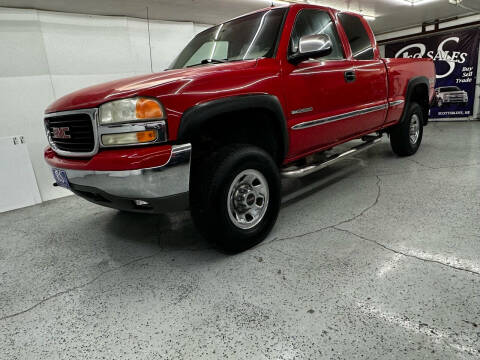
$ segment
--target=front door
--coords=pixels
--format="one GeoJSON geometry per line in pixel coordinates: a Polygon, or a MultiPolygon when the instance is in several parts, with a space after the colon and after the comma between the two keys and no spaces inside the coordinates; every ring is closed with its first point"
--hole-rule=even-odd
{"type": "Polygon", "coordinates": [[[287,63],[285,75],[288,121],[291,143],[292,157],[310,152],[348,137],[353,131],[350,121],[342,121],[341,116],[346,113],[356,108],[359,104],[353,103],[350,94],[354,81],[349,80],[348,75],[354,73],[354,62],[347,59],[337,32],[336,26],[328,12],[315,9],[302,9],[297,15],[291,37],[289,50],[291,54],[297,51],[300,38],[307,35],[318,34],[326,34],[330,36],[333,50],[329,55],[316,59],[307,60],[295,65],[287,63]]]}

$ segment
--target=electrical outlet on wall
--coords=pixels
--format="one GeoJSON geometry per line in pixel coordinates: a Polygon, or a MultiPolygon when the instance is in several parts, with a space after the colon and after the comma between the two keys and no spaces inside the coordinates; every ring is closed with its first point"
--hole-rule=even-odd
{"type": "Polygon", "coordinates": [[[0,213],[6,211],[15,209],[40,203],[41,199],[35,175],[25,140],[24,135],[15,135],[8,137],[0,137],[0,152],[3,156],[0,156],[0,213]]]}

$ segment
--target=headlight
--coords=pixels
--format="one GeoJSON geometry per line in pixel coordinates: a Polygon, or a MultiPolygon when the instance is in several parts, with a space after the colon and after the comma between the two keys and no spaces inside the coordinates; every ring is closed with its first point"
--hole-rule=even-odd
{"type": "Polygon", "coordinates": [[[100,106],[98,116],[99,125],[98,130],[101,143],[101,146],[106,147],[140,145],[146,145],[156,143],[161,143],[167,141],[167,129],[165,112],[161,104],[154,99],[138,97],[111,101],[100,106]]]}
{"type": "Polygon", "coordinates": [[[99,111],[99,124],[102,125],[131,122],[135,122],[147,120],[164,119],[165,115],[164,111],[160,103],[153,99],[138,97],[132,98],[112,101],[101,105],[99,111]]]}

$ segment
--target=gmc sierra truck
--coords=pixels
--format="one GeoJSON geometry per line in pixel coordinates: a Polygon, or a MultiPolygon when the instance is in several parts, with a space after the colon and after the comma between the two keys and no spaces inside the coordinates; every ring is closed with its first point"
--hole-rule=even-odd
{"type": "Polygon", "coordinates": [[[83,89],[58,99],[46,109],[44,121],[49,144],[45,151],[45,160],[52,167],[55,183],[94,203],[126,211],[161,213],[189,209],[200,232],[228,252],[242,251],[262,241],[271,230],[277,218],[281,201],[281,179],[305,176],[345,157],[374,145],[384,133],[389,135],[393,151],[400,156],[413,155],[419,148],[434,92],[435,78],[434,63],[429,59],[382,59],[368,23],[358,14],[305,4],[296,4],[265,9],[239,17],[199,33],[184,49],[166,71],[111,82],[83,89]],[[346,152],[327,155],[326,150],[355,139],[365,140],[346,152]]]}
{"type": "Polygon", "coordinates": [[[435,89],[435,98],[436,106],[441,107],[445,105],[458,104],[465,106],[468,104],[468,93],[462,90],[456,86],[446,86],[444,87],[440,87],[435,89]]]}

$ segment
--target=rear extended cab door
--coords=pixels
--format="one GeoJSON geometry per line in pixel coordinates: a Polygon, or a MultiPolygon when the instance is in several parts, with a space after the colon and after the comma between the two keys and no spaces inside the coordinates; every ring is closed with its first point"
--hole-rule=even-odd
{"type": "Polygon", "coordinates": [[[342,35],[344,41],[349,48],[354,74],[352,78],[354,79],[349,85],[349,96],[351,100],[351,105],[362,114],[357,117],[351,119],[351,126],[355,134],[360,134],[370,130],[376,130],[384,124],[388,108],[388,86],[387,71],[385,65],[380,56],[373,33],[370,27],[365,19],[357,14],[345,12],[340,12],[338,16],[340,26],[339,31],[342,35]]]}

